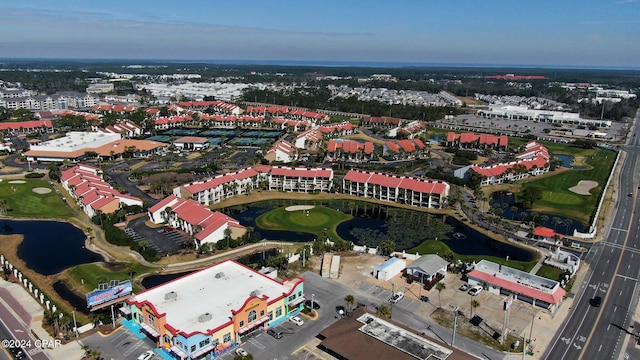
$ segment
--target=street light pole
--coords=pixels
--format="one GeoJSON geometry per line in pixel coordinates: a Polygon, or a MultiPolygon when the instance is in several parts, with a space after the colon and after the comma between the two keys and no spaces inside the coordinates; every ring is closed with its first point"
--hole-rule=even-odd
{"type": "Polygon", "coordinates": [[[77,339],[78,335],[78,332],[76,320],[75,314],[75,310],[72,310],[72,314],[74,325],[74,333],[77,339]]]}
{"type": "Polygon", "coordinates": [[[114,329],[115,327],[115,321],[114,310],[114,306],[115,305],[111,304],[111,309],[112,323],[114,329]]]}
{"type": "Polygon", "coordinates": [[[456,332],[457,324],[457,316],[459,308],[460,307],[456,307],[454,311],[454,325],[452,339],[451,346],[453,347],[454,345],[456,332]]]}
{"type": "Polygon", "coordinates": [[[311,310],[314,311],[315,311],[314,308],[314,299],[315,295],[316,294],[312,293],[311,306],[311,310]]]}

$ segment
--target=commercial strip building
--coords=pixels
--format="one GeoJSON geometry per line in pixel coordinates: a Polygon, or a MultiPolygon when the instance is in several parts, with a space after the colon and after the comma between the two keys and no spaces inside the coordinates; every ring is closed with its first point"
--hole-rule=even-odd
{"type": "Polygon", "coordinates": [[[358,308],[348,315],[337,321],[320,332],[319,337],[321,341],[318,347],[338,359],[362,360],[377,359],[412,360],[418,359],[459,360],[470,360],[478,358],[448,345],[438,339],[427,337],[424,333],[420,333],[394,321],[381,318],[363,308],[358,308]]]}
{"type": "Polygon", "coordinates": [[[481,260],[472,271],[467,274],[469,284],[474,285],[481,285],[491,293],[503,295],[513,295],[517,299],[548,310],[555,312],[561,304],[566,293],[559,282],[485,260],[481,260]]]}
{"type": "Polygon", "coordinates": [[[122,134],[100,131],[98,132],[69,132],[63,137],[43,142],[37,145],[31,145],[30,150],[25,153],[27,161],[60,162],[67,160],[74,162],[78,162],[84,159],[91,158],[110,159],[121,157],[124,152],[131,151],[133,157],[146,157],[154,153],[162,152],[169,144],[147,140],[122,139],[122,134]]]}
{"type": "Polygon", "coordinates": [[[559,111],[531,109],[526,106],[516,105],[492,104],[485,110],[479,110],[477,114],[486,118],[493,119],[502,119],[523,120],[563,124],[592,125],[600,127],[610,127],[613,122],[606,120],[600,120],[584,119],[580,118],[578,113],[572,113],[559,111]]]}
{"type": "Polygon", "coordinates": [[[155,341],[158,346],[175,358],[180,359],[212,359],[243,342],[252,333],[265,330],[278,324],[301,311],[305,299],[304,290],[304,279],[298,278],[282,281],[274,279],[231,260],[223,262],[137,294],[127,300],[122,312],[130,316],[140,327],[147,336],[155,341]]]}
{"type": "Polygon", "coordinates": [[[110,214],[120,209],[122,205],[133,206],[143,206],[143,201],[139,198],[124,194],[112,188],[102,177],[102,170],[88,165],[80,164],[62,172],[60,180],[62,187],[75,199],[82,210],[91,218],[99,211],[104,214],[110,214]]]}
{"type": "Polygon", "coordinates": [[[435,181],[409,177],[357,170],[350,170],[343,179],[343,192],[350,195],[367,198],[372,198],[383,201],[397,202],[414,206],[438,209],[444,207],[450,188],[448,183],[441,181],[435,181]]]}
{"type": "Polygon", "coordinates": [[[155,205],[148,209],[148,214],[150,221],[156,224],[166,223],[185,232],[193,238],[196,248],[208,243],[214,244],[228,236],[235,239],[245,234],[246,228],[236,220],[218,211],[214,212],[205,206],[192,199],[187,199],[179,198],[175,195],[170,195],[155,205]]]}

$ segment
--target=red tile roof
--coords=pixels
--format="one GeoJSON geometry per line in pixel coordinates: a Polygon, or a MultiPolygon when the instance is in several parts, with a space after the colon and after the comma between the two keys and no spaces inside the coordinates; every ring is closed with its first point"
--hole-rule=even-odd
{"type": "Polygon", "coordinates": [[[562,287],[558,286],[555,291],[550,293],[543,291],[506,279],[474,269],[468,273],[468,277],[478,279],[487,283],[493,285],[503,288],[515,293],[544,301],[550,304],[557,304],[561,302],[563,297],[567,292],[562,287]]]}

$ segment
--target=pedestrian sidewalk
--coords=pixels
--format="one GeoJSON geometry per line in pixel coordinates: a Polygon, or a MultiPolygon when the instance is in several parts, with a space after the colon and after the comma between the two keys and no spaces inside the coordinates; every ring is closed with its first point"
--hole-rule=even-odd
{"type": "MultiPolygon", "coordinates": [[[[54,340],[48,332],[44,329],[42,325],[44,314],[44,310],[39,302],[32,297],[25,288],[18,284],[8,282],[0,278],[0,287],[7,290],[11,299],[3,299],[3,301],[12,304],[18,304],[23,309],[16,309],[12,307],[13,311],[20,320],[25,321],[24,317],[17,315],[21,313],[28,313],[30,316],[30,323],[25,323],[30,329],[35,337],[40,340],[45,340],[50,344],[54,344],[54,340]]],[[[63,360],[80,359],[84,356],[84,352],[81,347],[78,341],[72,341],[60,346],[54,346],[50,348],[43,348],[44,352],[53,360],[63,360]]]]}

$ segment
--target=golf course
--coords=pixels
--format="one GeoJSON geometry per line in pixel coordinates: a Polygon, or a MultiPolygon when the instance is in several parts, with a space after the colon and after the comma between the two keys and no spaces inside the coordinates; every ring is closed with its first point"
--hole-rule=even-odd
{"type": "Polygon", "coordinates": [[[336,228],[339,224],[352,218],[350,215],[322,206],[295,206],[291,207],[283,207],[272,210],[260,216],[256,220],[256,225],[260,228],[267,230],[286,230],[298,232],[309,233],[318,235],[323,232],[328,236],[332,238],[339,238],[336,232],[336,228]]]}

